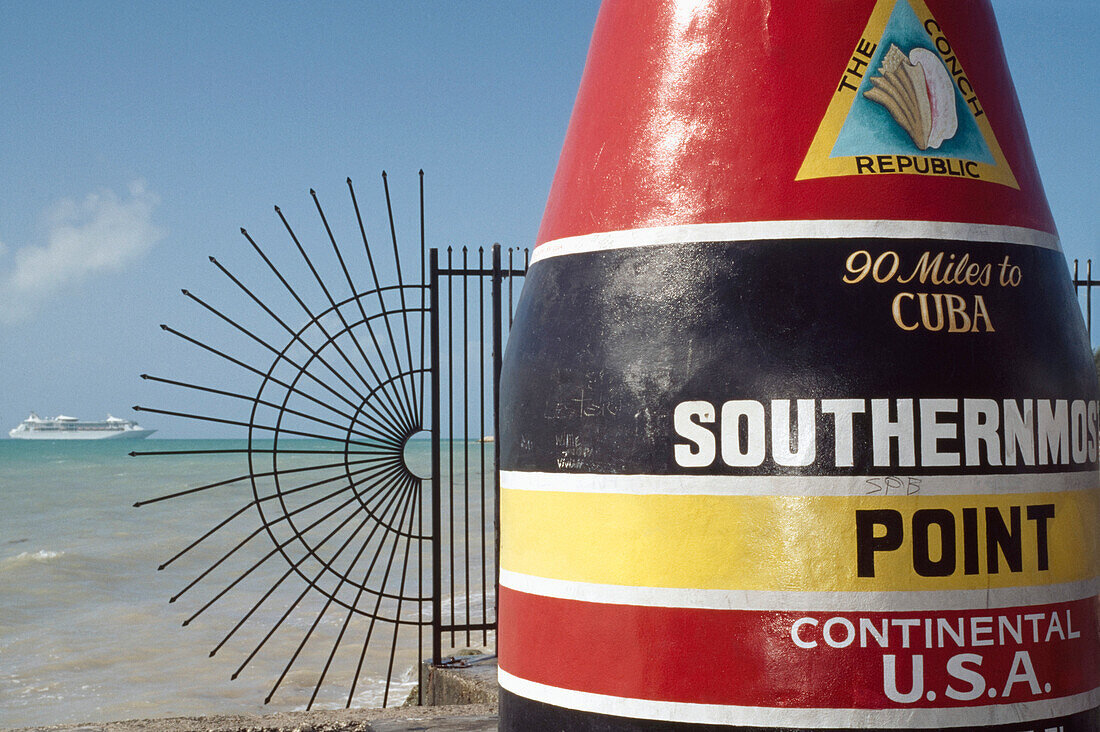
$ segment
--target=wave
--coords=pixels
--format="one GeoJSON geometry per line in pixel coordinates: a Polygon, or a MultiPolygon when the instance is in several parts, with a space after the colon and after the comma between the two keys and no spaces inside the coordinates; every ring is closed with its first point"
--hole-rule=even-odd
{"type": "Polygon", "coordinates": [[[23,552],[15,556],[3,560],[4,564],[8,565],[25,564],[33,562],[45,562],[59,558],[66,553],[62,551],[42,550],[31,552],[23,552]]]}

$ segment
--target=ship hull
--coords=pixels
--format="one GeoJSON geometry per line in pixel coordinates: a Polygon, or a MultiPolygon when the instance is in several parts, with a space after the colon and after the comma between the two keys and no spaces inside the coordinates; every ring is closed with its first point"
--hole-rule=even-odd
{"type": "Polygon", "coordinates": [[[62,441],[82,440],[135,440],[147,438],[157,430],[139,429],[113,432],[73,431],[69,432],[57,431],[42,432],[13,430],[9,431],[9,436],[13,439],[62,441]]]}

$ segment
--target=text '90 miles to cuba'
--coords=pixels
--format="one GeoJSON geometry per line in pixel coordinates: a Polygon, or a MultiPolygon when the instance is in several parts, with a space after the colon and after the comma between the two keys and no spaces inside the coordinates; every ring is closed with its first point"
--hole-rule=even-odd
{"type": "Polygon", "coordinates": [[[914,263],[904,263],[897,252],[890,250],[874,255],[866,250],[855,250],[847,257],[842,281],[847,285],[871,284],[894,284],[908,286],[905,290],[897,292],[891,302],[891,316],[896,326],[905,332],[920,331],[959,333],[996,332],[993,320],[982,293],[975,293],[964,296],[953,292],[928,291],[934,287],[1014,288],[1019,286],[1023,278],[1021,269],[1006,255],[999,263],[972,261],[969,253],[952,253],[924,251],[914,263]]]}

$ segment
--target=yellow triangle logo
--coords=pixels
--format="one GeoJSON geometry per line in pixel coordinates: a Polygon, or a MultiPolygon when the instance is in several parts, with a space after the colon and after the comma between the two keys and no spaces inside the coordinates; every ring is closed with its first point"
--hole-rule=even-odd
{"type": "Polygon", "coordinates": [[[892,174],[928,175],[989,181],[1019,189],[1018,185],[991,128],[983,106],[951,43],[922,0],[878,0],[837,84],[828,107],[795,180],[842,176],[892,174]]]}

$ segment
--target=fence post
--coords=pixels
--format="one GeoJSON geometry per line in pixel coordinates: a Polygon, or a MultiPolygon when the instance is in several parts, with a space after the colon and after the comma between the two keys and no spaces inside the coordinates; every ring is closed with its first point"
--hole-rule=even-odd
{"type": "Polygon", "coordinates": [[[1092,258],[1086,260],[1086,274],[1083,280],[1079,274],[1079,259],[1073,259],[1073,283],[1075,296],[1080,297],[1080,288],[1085,288],[1085,302],[1084,309],[1085,313],[1086,328],[1090,341],[1090,347],[1091,349],[1092,324],[1092,289],[1095,287],[1100,287],[1100,280],[1093,280],[1092,275],[1092,258]]]}
{"type": "Polygon", "coordinates": [[[441,471],[440,448],[441,433],[439,416],[440,400],[439,327],[439,276],[438,249],[433,247],[429,255],[430,284],[431,396],[431,426],[432,544],[432,665],[439,665],[442,659],[442,609],[441,544],[442,538],[441,515],[441,471]]]}
{"type": "Polygon", "coordinates": [[[492,302],[493,354],[492,358],[493,378],[493,425],[494,447],[493,451],[494,491],[494,600],[499,603],[500,545],[500,454],[501,442],[499,408],[500,400],[500,378],[502,359],[502,287],[501,247],[499,243],[492,246],[492,302]]]}

